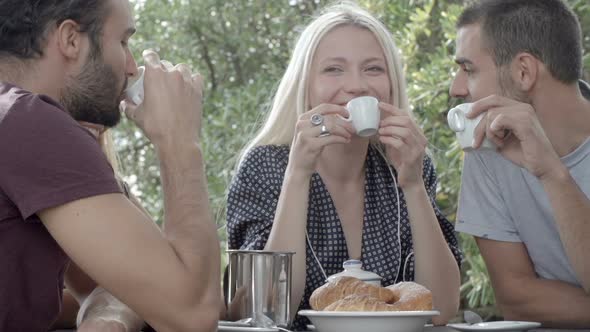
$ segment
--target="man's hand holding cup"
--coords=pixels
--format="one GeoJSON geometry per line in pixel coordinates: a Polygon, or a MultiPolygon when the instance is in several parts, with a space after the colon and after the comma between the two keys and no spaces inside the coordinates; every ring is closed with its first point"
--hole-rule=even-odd
{"type": "Polygon", "coordinates": [[[540,122],[532,105],[497,95],[492,95],[474,102],[470,112],[465,116],[469,119],[480,119],[473,133],[473,148],[480,148],[487,139],[497,146],[497,151],[509,160],[518,165],[525,168],[535,176],[542,178],[554,172],[559,172],[563,170],[564,166],[548,138],[540,122]]]}
{"type": "Polygon", "coordinates": [[[198,74],[193,74],[188,65],[180,64],[173,66],[168,61],[161,61],[157,53],[147,49],[143,54],[145,66],[138,68],[138,78],[129,82],[126,92],[127,98],[122,103],[122,107],[128,117],[140,127],[151,142],[156,145],[163,144],[186,142],[198,142],[201,124],[202,106],[202,77],[198,74]]]}

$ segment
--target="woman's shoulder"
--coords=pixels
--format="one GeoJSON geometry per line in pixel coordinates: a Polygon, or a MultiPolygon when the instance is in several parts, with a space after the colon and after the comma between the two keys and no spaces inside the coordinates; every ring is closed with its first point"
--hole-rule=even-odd
{"type": "Polygon", "coordinates": [[[245,155],[243,160],[240,165],[240,171],[254,171],[258,172],[262,170],[284,170],[287,166],[290,149],[288,145],[264,145],[251,148],[245,155]]]}

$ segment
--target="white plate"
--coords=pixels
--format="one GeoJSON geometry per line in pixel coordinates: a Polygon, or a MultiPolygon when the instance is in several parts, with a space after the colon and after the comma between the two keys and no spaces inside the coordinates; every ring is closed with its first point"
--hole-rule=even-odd
{"type": "Polygon", "coordinates": [[[448,326],[460,331],[524,331],[541,326],[541,324],[537,322],[515,321],[495,321],[493,322],[485,322],[474,324],[460,323],[462,324],[448,324],[448,326]]]}
{"type": "Polygon", "coordinates": [[[217,332],[277,332],[280,330],[272,328],[254,327],[245,327],[235,326],[219,325],[218,328],[217,332]]]}
{"type": "Polygon", "coordinates": [[[280,330],[274,328],[252,327],[248,323],[236,321],[228,321],[220,320],[218,323],[218,331],[221,332],[276,332],[280,330]]]}
{"type": "Polygon", "coordinates": [[[372,332],[422,332],[426,323],[433,317],[440,314],[438,311],[409,311],[387,312],[337,312],[306,310],[298,311],[299,315],[306,316],[311,320],[317,331],[324,332],[357,332],[361,331],[372,332]]]}
{"type": "Polygon", "coordinates": [[[233,321],[219,320],[218,323],[219,326],[224,326],[241,327],[251,327],[248,323],[237,321],[233,321]]]}

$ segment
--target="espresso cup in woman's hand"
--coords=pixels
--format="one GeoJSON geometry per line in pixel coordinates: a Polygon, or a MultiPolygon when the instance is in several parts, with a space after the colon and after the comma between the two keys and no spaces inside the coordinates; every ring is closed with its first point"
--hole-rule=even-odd
{"type": "Polygon", "coordinates": [[[352,122],[353,125],[358,136],[365,137],[369,137],[373,136],[378,132],[380,117],[380,112],[378,106],[378,100],[371,96],[362,96],[353,99],[348,102],[346,106],[349,113],[348,121],[352,122]]]}

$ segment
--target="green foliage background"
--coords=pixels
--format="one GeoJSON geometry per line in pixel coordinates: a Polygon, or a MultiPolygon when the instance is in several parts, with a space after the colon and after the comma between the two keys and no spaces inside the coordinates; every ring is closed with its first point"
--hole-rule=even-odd
{"type": "MultiPolygon", "coordinates": [[[[264,116],[270,97],[288,62],[290,51],[298,32],[328,0],[134,0],[135,14],[138,31],[131,44],[137,59],[141,61],[141,50],[148,48],[156,49],[163,58],[175,63],[186,62],[201,72],[207,81],[203,123],[203,145],[212,207],[219,230],[221,249],[225,250],[225,195],[234,171],[237,156],[264,116]]],[[[429,140],[439,176],[438,203],[452,221],[455,216],[462,158],[462,153],[455,142],[453,133],[446,126],[446,112],[455,101],[448,96],[448,90],[455,67],[453,62],[455,30],[454,24],[466,1],[456,0],[359,0],[389,27],[403,54],[410,98],[417,118],[429,140]]],[[[151,146],[134,126],[124,120],[114,133],[126,177],[133,191],[160,224],[163,217],[163,203],[160,189],[158,164],[151,146]]],[[[494,298],[485,266],[472,238],[460,235],[466,258],[463,266],[462,307],[467,308],[493,308],[494,298]]],[[[567,0],[578,15],[584,29],[586,51],[590,49],[590,3],[586,0],[567,0]]],[[[590,55],[587,51],[584,58],[586,71],[585,78],[590,78],[590,55]]],[[[486,314],[494,315],[493,309],[486,314]]]]}

